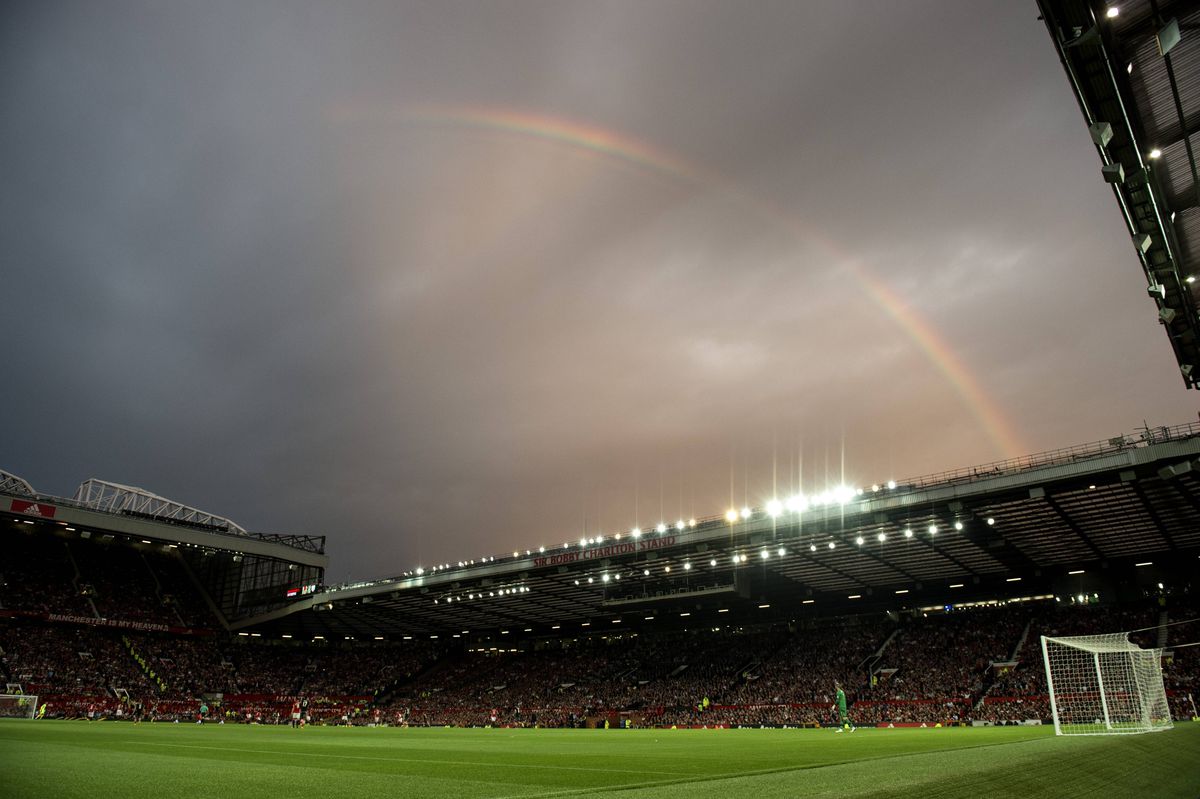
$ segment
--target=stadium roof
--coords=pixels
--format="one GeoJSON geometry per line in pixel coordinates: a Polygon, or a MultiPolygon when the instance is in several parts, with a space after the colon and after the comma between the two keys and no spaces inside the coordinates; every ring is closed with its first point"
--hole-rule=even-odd
{"type": "Polygon", "coordinates": [[[1038,0],[1042,15],[1060,56],[1101,160],[1103,178],[1112,186],[1147,281],[1147,289],[1172,346],[1187,387],[1200,388],[1200,322],[1193,293],[1200,270],[1200,181],[1197,169],[1200,140],[1200,3],[1132,0],[1104,3],[1079,0],[1038,0]]]}
{"type": "Polygon", "coordinates": [[[544,635],[714,623],[910,607],[962,597],[1037,595],[1066,585],[1083,586],[1102,573],[1112,582],[1176,570],[1192,574],[1200,549],[1200,423],[1168,428],[1147,428],[1137,434],[825,498],[807,505],[781,501],[735,513],[736,519],[681,520],[666,528],[566,542],[561,546],[419,569],[390,579],[344,585],[234,626],[290,636],[367,639],[378,636],[544,635]]]}
{"type": "Polygon", "coordinates": [[[91,478],[82,483],[72,499],[37,492],[24,478],[0,469],[0,516],[31,523],[33,519],[70,529],[102,531],[135,539],[146,539],[164,544],[184,544],[209,550],[252,555],[300,564],[323,570],[328,565],[324,536],[250,533],[233,521],[154,494],[143,489],[91,478]]]}

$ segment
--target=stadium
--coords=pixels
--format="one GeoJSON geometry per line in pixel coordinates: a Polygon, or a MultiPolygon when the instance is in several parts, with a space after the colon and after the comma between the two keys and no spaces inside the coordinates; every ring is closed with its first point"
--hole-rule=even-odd
{"type": "MultiPolygon", "coordinates": [[[[414,797],[673,796],[1195,796],[1200,790],[1200,421],[1161,420],[1092,441],[976,465],[948,464],[939,473],[760,496],[701,517],[666,515],[643,527],[562,535],[503,552],[461,553],[459,559],[414,564],[381,579],[331,582],[326,535],[253,532],[214,508],[100,478],[85,479],[70,497],[43,492],[13,463],[0,464],[0,678],[5,796],[281,796],[320,791],[351,797],[397,790],[414,797]]],[[[1038,8],[1080,109],[1132,241],[1131,250],[1187,390],[1200,387],[1200,318],[1191,292],[1200,252],[1200,193],[1194,148],[1200,145],[1200,9],[1190,3],[1125,2],[1113,7],[1076,0],[1039,0],[1038,8]]]]}

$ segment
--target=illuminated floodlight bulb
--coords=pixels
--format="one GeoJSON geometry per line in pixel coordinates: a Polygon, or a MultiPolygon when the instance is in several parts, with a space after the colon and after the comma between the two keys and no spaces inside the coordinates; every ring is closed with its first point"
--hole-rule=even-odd
{"type": "Polygon", "coordinates": [[[833,499],[840,504],[844,505],[850,502],[861,490],[857,492],[853,489],[844,485],[839,485],[833,491],[833,499]]]}
{"type": "Polygon", "coordinates": [[[777,551],[778,557],[782,557],[786,555],[786,549],[783,547],[779,547],[777,551]]]}
{"type": "Polygon", "coordinates": [[[763,560],[765,560],[769,558],[769,554],[768,550],[764,549],[762,549],[760,555],[763,560]]]}
{"type": "Polygon", "coordinates": [[[586,581],[590,584],[594,583],[594,579],[593,578],[589,576],[586,581]]]}
{"type": "Polygon", "coordinates": [[[769,516],[776,518],[782,514],[783,510],[783,503],[777,499],[772,499],[766,504],[766,509],[769,516]]]}
{"type": "Polygon", "coordinates": [[[416,569],[416,573],[419,577],[420,576],[424,574],[424,570],[423,567],[419,567],[416,569]]]}
{"type": "Polygon", "coordinates": [[[905,537],[908,538],[912,538],[913,536],[913,532],[911,528],[905,528],[904,533],[905,537]]]}
{"type": "Polygon", "coordinates": [[[928,528],[929,535],[935,535],[938,531],[937,524],[930,524],[928,528]]]}
{"type": "Polygon", "coordinates": [[[801,494],[796,494],[788,499],[787,504],[788,510],[798,513],[802,513],[808,509],[808,500],[801,494]]]}
{"type": "Polygon", "coordinates": [[[877,484],[873,484],[871,487],[872,492],[877,492],[880,490],[880,486],[877,484]]]}
{"type": "Polygon", "coordinates": [[[886,534],[882,532],[880,532],[877,537],[878,541],[882,543],[886,541],[886,534]]]}
{"type": "Polygon", "coordinates": [[[672,568],[668,565],[664,567],[664,572],[666,573],[670,573],[671,569],[672,568]]]}
{"type": "Polygon", "coordinates": [[[714,567],[717,566],[717,560],[714,558],[710,560],[710,566],[714,567]]]}
{"type": "Polygon", "coordinates": [[[643,571],[643,575],[645,576],[649,576],[650,574],[650,570],[648,569],[644,569],[643,571]]]}
{"type": "Polygon", "coordinates": [[[697,524],[697,522],[695,518],[691,518],[688,520],[688,524],[690,528],[695,528],[697,524]]]}
{"type": "Polygon", "coordinates": [[[732,561],[735,565],[736,564],[740,561],[739,555],[735,553],[732,557],[732,561]]]}
{"type": "Polygon", "coordinates": [[[889,490],[893,490],[897,487],[897,483],[893,480],[889,480],[887,483],[887,487],[889,490]]]}
{"type": "Polygon", "coordinates": [[[660,522],[656,527],[656,532],[660,534],[665,533],[667,529],[667,527],[665,523],[660,522]]]}
{"type": "Polygon", "coordinates": [[[1112,6],[1106,9],[1105,14],[1107,18],[1112,19],[1118,17],[1120,12],[1118,6],[1112,6]]]}
{"type": "Polygon", "coordinates": [[[733,523],[737,521],[739,517],[738,512],[736,509],[731,508],[726,512],[725,517],[728,522],[733,523]]]}
{"type": "Polygon", "coordinates": [[[684,520],[681,519],[677,521],[675,526],[677,530],[682,531],[686,528],[686,524],[684,520]]]}
{"type": "Polygon", "coordinates": [[[1156,147],[1151,149],[1147,156],[1151,159],[1157,159],[1161,157],[1162,153],[1161,149],[1156,147]]]}
{"type": "Polygon", "coordinates": [[[540,553],[544,553],[545,551],[545,546],[539,546],[538,551],[540,553]]]}
{"type": "Polygon", "coordinates": [[[858,536],[855,540],[856,545],[861,546],[864,542],[864,540],[862,536],[858,536]]]}
{"type": "Polygon", "coordinates": [[[995,519],[992,517],[987,517],[986,522],[989,526],[993,526],[995,523],[995,519]]]}
{"type": "Polygon", "coordinates": [[[810,551],[812,552],[816,552],[817,548],[815,544],[810,544],[810,551]]]}
{"type": "Polygon", "coordinates": [[[692,566],[690,562],[685,562],[683,566],[684,570],[691,570],[692,566]]]}
{"type": "Polygon", "coordinates": [[[836,545],[834,541],[830,541],[829,543],[828,541],[828,548],[831,550],[835,549],[836,545]]]}
{"type": "Polygon", "coordinates": [[[748,519],[752,515],[752,511],[748,506],[744,506],[741,510],[740,514],[742,519],[748,519]]]}
{"type": "Polygon", "coordinates": [[[954,523],[954,527],[956,531],[961,531],[963,528],[963,524],[961,521],[957,521],[954,523]]]}
{"type": "Polygon", "coordinates": [[[512,556],[514,558],[515,558],[519,557],[519,553],[517,551],[513,551],[512,556]]]}
{"type": "Polygon", "coordinates": [[[610,575],[606,573],[602,575],[601,581],[606,583],[610,581],[610,575]]]}
{"type": "Polygon", "coordinates": [[[581,537],[579,544],[582,547],[587,545],[589,540],[585,537],[581,537]]]}
{"type": "Polygon", "coordinates": [[[635,527],[631,532],[631,535],[636,538],[642,536],[642,531],[639,527],[635,527]]]}

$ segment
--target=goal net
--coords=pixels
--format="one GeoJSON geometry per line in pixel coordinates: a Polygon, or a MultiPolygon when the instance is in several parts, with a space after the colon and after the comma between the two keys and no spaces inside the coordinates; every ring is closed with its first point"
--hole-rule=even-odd
{"type": "Polygon", "coordinates": [[[0,694],[0,718],[33,718],[38,706],[38,697],[34,695],[14,694],[0,694]]]}
{"type": "Polygon", "coordinates": [[[1139,733],[1168,729],[1172,726],[1162,675],[1161,649],[1143,649],[1130,641],[1127,633],[1053,638],[1042,636],[1041,641],[1054,726],[1057,735],[1102,735],[1139,733]]]}

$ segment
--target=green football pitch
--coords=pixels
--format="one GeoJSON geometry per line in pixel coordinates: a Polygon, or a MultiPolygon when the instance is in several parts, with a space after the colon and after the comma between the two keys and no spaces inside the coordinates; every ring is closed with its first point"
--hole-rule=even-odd
{"type": "Polygon", "coordinates": [[[0,797],[257,797],[334,796],[344,799],[398,795],[408,797],[548,797],[618,793],[622,797],[839,797],[1080,797],[1195,797],[1200,795],[1200,724],[1184,723],[1167,732],[1134,736],[1055,738],[1051,728],[865,729],[846,735],[827,730],[524,730],[306,728],[215,725],[0,720],[0,797]]]}

